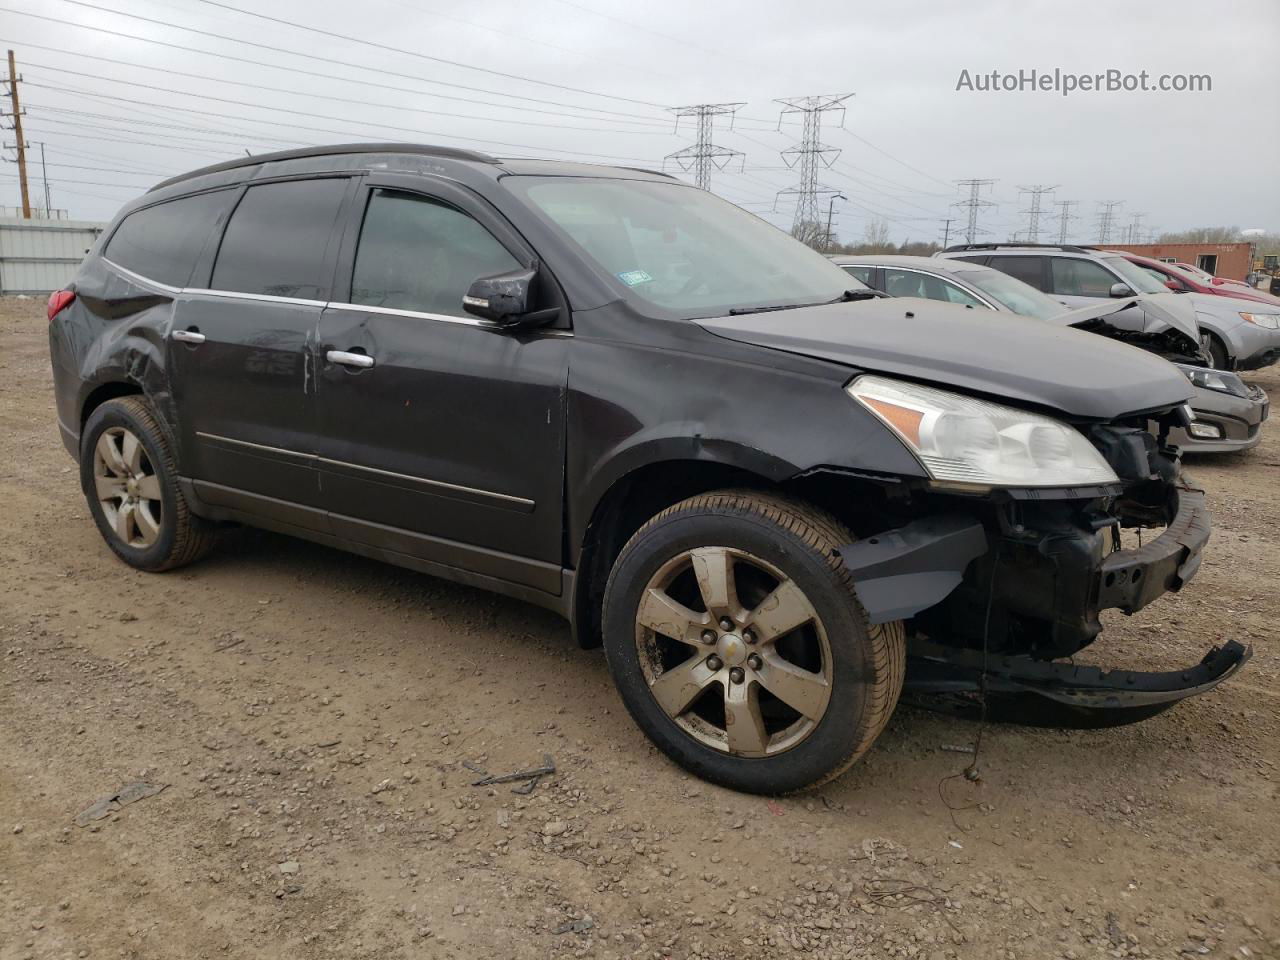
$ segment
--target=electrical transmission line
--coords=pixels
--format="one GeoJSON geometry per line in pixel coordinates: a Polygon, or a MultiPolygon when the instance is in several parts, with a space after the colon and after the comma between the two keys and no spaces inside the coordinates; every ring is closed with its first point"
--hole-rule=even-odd
{"type": "Polygon", "coordinates": [[[1109,242],[1116,212],[1119,207],[1123,205],[1124,201],[1113,200],[1099,202],[1098,235],[1100,244],[1105,244],[1109,242]]]}
{"type": "Polygon", "coordinates": [[[818,177],[819,164],[828,169],[839,155],[840,149],[824,145],[821,141],[822,114],[829,112],[840,111],[843,123],[844,101],[854,95],[850,93],[839,95],[822,95],[787,98],[776,100],[783,106],[779,118],[779,130],[784,116],[791,113],[799,113],[802,119],[801,144],[780,152],[786,166],[799,171],[800,179],[798,185],[778,191],[777,196],[796,195],[796,205],[793,221],[793,232],[818,229],[821,219],[818,196],[832,196],[840,191],[819,182],[818,177]]]}
{"type": "Polygon", "coordinates": [[[695,117],[697,128],[697,138],[694,144],[667,155],[665,160],[674,160],[684,172],[693,172],[696,187],[709,191],[712,171],[724,169],[734,157],[746,157],[743,152],[719,146],[713,142],[714,117],[729,115],[731,130],[733,114],[745,103],[724,104],[703,104],[671,108],[677,119],[676,124],[678,131],[680,118],[695,117]]]}
{"type": "Polygon", "coordinates": [[[1141,242],[1141,227],[1142,221],[1145,217],[1145,212],[1136,212],[1131,215],[1132,217],[1131,223],[1126,227],[1126,243],[1135,244],[1141,242]]]}
{"type": "Polygon", "coordinates": [[[1031,195],[1029,209],[1022,211],[1028,217],[1026,233],[1026,242],[1035,243],[1039,242],[1042,197],[1047,194],[1057,189],[1056,185],[1052,186],[1038,185],[1031,186],[1019,186],[1019,192],[1031,195]]]}
{"type": "Polygon", "coordinates": [[[969,187],[970,194],[967,200],[957,201],[951,205],[967,209],[967,224],[965,232],[965,242],[972,244],[979,233],[985,233],[990,232],[977,227],[979,211],[984,208],[997,206],[994,202],[980,199],[980,194],[983,187],[988,187],[995,183],[995,179],[970,179],[955,181],[959,187],[969,187]]]}
{"type": "Polygon", "coordinates": [[[1059,234],[1058,241],[1061,246],[1067,243],[1070,221],[1079,218],[1069,212],[1071,207],[1077,205],[1079,201],[1073,200],[1065,200],[1063,201],[1055,201],[1055,205],[1061,208],[1061,212],[1057,217],[1059,224],[1059,234]]]}

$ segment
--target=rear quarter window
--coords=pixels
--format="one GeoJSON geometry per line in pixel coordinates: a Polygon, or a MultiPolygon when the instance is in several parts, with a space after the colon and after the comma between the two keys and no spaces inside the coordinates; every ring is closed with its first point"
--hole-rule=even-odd
{"type": "Polygon", "coordinates": [[[236,190],[228,189],[175,199],[144,208],[127,215],[113,233],[103,253],[108,260],[128,270],[168,286],[181,287],[189,284],[196,264],[226,217],[234,200],[236,190]]]}

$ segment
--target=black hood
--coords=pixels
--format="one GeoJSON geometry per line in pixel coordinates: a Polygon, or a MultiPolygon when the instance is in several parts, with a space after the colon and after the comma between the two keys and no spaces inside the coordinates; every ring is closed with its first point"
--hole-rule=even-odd
{"type": "Polygon", "coordinates": [[[728,339],[839,362],[864,371],[898,375],[964,391],[1052,409],[1072,417],[1109,420],[1131,413],[1174,407],[1194,395],[1190,382],[1169,362],[1143,350],[1073,329],[1027,322],[1024,317],[913,298],[894,298],[814,306],[697,321],[708,331],[728,339]]]}

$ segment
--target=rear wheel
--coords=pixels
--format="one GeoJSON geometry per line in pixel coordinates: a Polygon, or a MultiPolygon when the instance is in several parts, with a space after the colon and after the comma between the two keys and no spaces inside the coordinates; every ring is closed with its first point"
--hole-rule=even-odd
{"type": "Polygon", "coordinates": [[[870,626],[835,549],[853,538],[835,519],[800,502],[753,492],[721,492],[694,497],[661,512],[632,537],[616,561],[605,595],[605,647],[613,677],[632,716],[657,746],[678,763],[707,780],[752,793],[783,793],[819,784],[839,775],[865,752],[888,721],[901,689],[906,658],[901,623],[870,626]]]}
{"type": "Polygon", "coordinates": [[[204,556],[213,547],[214,533],[211,524],[192,514],[177,482],[177,472],[169,439],[160,426],[147,400],[133,396],[110,400],[93,410],[82,434],[80,462],[81,482],[92,515],[107,545],[126,563],[143,570],[158,572],[188,564],[204,556]]]}

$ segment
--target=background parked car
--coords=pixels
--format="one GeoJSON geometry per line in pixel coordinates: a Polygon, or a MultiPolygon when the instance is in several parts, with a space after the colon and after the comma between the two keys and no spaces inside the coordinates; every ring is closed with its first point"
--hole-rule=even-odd
{"type": "Polygon", "coordinates": [[[1269,412],[1269,400],[1262,388],[1244,383],[1234,372],[1206,369],[1199,354],[1197,329],[1173,329],[1142,310],[1143,297],[1123,301],[1124,307],[1115,311],[1111,301],[1066,311],[1056,301],[1027,284],[1003,272],[965,260],[886,255],[838,256],[832,259],[864,284],[893,296],[923,297],[979,308],[1019,314],[1045,322],[1079,327],[1156,352],[1174,362],[1197,388],[1192,404],[1196,419],[1188,426],[1171,432],[1171,441],[1186,449],[1204,453],[1240,451],[1257,445],[1261,437],[1260,429],[1269,412]],[[1141,313],[1146,328],[1139,333],[1117,327],[1111,322],[1129,312],[1141,313]]]}
{"type": "Polygon", "coordinates": [[[1192,312],[1203,333],[1213,366],[1220,369],[1258,369],[1280,360],[1280,306],[1260,306],[1256,300],[1239,296],[1216,289],[1213,293],[1189,292],[1175,296],[1147,270],[1135,263],[1132,254],[1068,245],[1000,244],[970,244],[954,246],[935,255],[939,258],[968,260],[990,266],[1012,275],[1064,303],[1074,306],[1110,297],[1125,297],[1139,294],[1174,312],[1192,312]],[[1185,301],[1181,307],[1174,305],[1174,300],[1185,301]]]}

